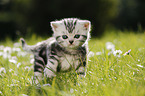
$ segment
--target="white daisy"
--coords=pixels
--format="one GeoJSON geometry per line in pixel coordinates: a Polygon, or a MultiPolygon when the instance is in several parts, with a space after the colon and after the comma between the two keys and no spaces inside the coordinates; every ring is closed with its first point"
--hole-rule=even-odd
{"type": "Polygon", "coordinates": [[[88,54],[88,57],[93,57],[94,56],[94,52],[90,51],[88,54]]]}
{"type": "Polygon", "coordinates": [[[34,58],[30,60],[30,63],[33,64],[34,62],[34,58]]]}
{"type": "Polygon", "coordinates": [[[11,54],[4,52],[3,53],[3,57],[4,59],[11,58],[11,54]]]}
{"type": "Polygon", "coordinates": [[[30,71],[32,68],[28,66],[24,67],[24,69],[30,71]]]}
{"type": "Polygon", "coordinates": [[[5,52],[3,53],[9,53],[9,55],[12,51],[11,47],[5,47],[3,51],[5,52]]]}
{"type": "Polygon", "coordinates": [[[0,52],[0,56],[3,56],[3,52],[0,52]]]}
{"type": "Polygon", "coordinates": [[[0,94],[3,95],[2,91],[0,91],[0,94]]]}
{"type": "Polygon", "coordinates": [[[19,67],[21,64],[22,63],[18,63],[17,66],[18,69],[19,67]]]}
{"type": "Polygon", "coordinates": [[[4,48],[4,46],[2,45],[0,45],[0,50],[3,50],[4,48]]]}
{"type": "Polygon", "coordinates": [[[96,52],[96,55],[101,55],[103,53],[101,52],[96,52]]]}
{"type": "Polygon", "coordinates": [[[2,73],[6,73],[6,69],[3,67],[1,67],[0,70],[0,75],[2,73]]]}
{"type": "Polygon", "coordinates": [[[122,52],[121,50],[115,50],[114,52],[113,50],[113,55],[117,57],[121,57],[119,56],[123,53],[122,52]]]}
{"type": "Polygon", "coordinates": [[[109,51],[114,51],[115,49],[115,45],[111,42],[107,42],[106,45],[106,49],[111,50],[109,51]]]}
{"type": "Polygon", "coordinates": [[[28,54],[25,52],[20,51],[19,53],[18,51],[18,56],[20,56],[24,57],[28,54]]]}
{"type": "Polygon", "coordinates": [[[20,47],[21,45],[21,44],[17,42],[13,44],[15,48],[16,47],[20,47]]]}
{"type": "Polygon", "coordinates": [[[12,48],[12,51],[15,52],[20,52],[22,50],[19,48],[14,48],[16,47],[12,48]]]}
{"type": "Polygon", "coordinates": [[[9,62],[16,64],[17,62],[17,61],[13,59],[9,59],[9,62]]]}

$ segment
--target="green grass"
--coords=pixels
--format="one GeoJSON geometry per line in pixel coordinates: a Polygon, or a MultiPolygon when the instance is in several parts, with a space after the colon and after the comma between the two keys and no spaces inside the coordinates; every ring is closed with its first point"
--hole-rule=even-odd
{"type": "MultiPolygon", "coordinates": [[[[130,32],[126,33],[119,32],[117,33],[113,32],[109,32],[109,34],[104,35],[101,39],[93,38],[89,41],[89,48],[92,54],[89,60],[87,67],[87,73],[85,78],[79,79],[77,75],[71,72],[60,74],[55,78],[54,78],[52,82],[52,86],[42,86],[41,88],[32,84],[33,78],[32,80],[33,72],[33,64],[30,63],[32,56],[31,54],[22,53],[23,51],[13,51],[11,52],[7,51],[8,54],[12,54],[10,58],[3,58],[3,56],[0,56],[0,69],[4,68],[4,70],[0,72],[0,96],[23,96],[24,94],[30,96],[86,96],[145,96],[145,33],[141,33],[135,34],[130,32]],[[121,50],[122,52],[119,57],[115,56],[111,53],[112,54],[108,55],[111,51],[106,49],[106,42],[112,42],[115,46],[115,50],[121,50]],[[126,52],[131,49],[130,55],[122,55],[126,52]],[[96,52],[101,52],[101,55],[96,55],[96,52]],[[16,63],[9,60],[11,59],[17,61],[16,63]]],[[[44,39],[36,36],[32,36],[32,38],[27,39],[28,44],[34,44],[44,39]]],[[[8,46],[11,47],[6,49],[9,50],[15,47],[13,42],[9,40],[5,40],[7,41],[0,43],[0,45],[4,45],[4,47],[8,46]]],[[[0,50],[1,53],[5,50],[0,50]]],[[[19,45],[18,48],[22,48],[19,45]]]]}

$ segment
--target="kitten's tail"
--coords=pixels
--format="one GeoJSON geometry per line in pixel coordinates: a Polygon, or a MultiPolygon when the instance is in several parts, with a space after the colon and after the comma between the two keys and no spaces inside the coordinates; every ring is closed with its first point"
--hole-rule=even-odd
{"type": "Polygon", "coordinates": [[[34,53],[36,49],[34,45],[30,46],[31,45],[27,45],[27,44],[23,38],[20,38],[21,43],[22,45],[22,49],[25,51],[32,53],[34,53]]]}
{"type": "Polygon", "coordinates": [[[27,45],[24,39],[22,38],[20,38],[20,40],[22,44],[22,48],[25,48],[23,47],[27,45]]]}
{"type": "Polygon", "coordinates": [[[35,54],[36,52],[36,54],[43,48],[47,48],[47,47],[51,41],[55,41],[56,40],[52,37],[48,39],[41,42],[36,43],[38,44],[32,45],[27,45],[27,44],[23,38],[20,39],[20,40],[22,44],[22,49],[33,54],[35,54]]]}

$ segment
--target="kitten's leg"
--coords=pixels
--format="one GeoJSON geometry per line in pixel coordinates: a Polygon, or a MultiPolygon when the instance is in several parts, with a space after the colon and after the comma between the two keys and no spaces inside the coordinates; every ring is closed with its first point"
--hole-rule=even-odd
{"type": "Polygon", "coordinates": [[[43,58],[38,55],[35,55],[34,58],[35,58],[34,65],[34,83],[37,84],[40,82],[42,82],[43,75],[43,71],[44,69],[45,63],[43,59],[43,58]]]}
{"type": "Polygon", "coordinates": [[[80,79],[81,78],[85,77],[86,73],[85,74],[86,68],[86,61],[85,61],[81,62],[81,63],[78,69],[76,70],[78,75],[79,75],[80,79]]]}
{"type": "Polygon", "coordinates": [[[58,61],[60,60],[56,59],[59,57],[56,55],[50,55],[46,66],[45,67],[44,72],[44,76],[48,77],[46,78],[51,78],[55,76],[56,76],[56,74],[58,66],[58,61]]]}
{"type": "Polygon", "coordinates": [[[38,72],[34,72],[34,84],[40,84],[38,83],[42,81],[42,73],[38,72]]]}

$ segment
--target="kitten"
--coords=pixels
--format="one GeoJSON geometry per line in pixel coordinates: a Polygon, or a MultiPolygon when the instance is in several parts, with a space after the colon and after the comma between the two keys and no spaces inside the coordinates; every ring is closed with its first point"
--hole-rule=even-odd
{"type": "Polygon", "coordinates": [[[88,42],[90,35],[91,24],[90,21],[86,20],[82,20],[75,18],[66,18],[59,21],[53,21],[52,20],[51,25],[54,35],[53,33],[53,37],[50,38],[44,41],[43,41],[31,46],[26,44],[24,39],[23,38],[21,39],[22,45],[23,50],[30,52],[34,54],[35,61],[34,68],[34,77],[36,78],[36,82],[34,83],[38,83],[39,80],[42,80],[43,77],[50,78],[54,77],[59,72],[66,72],[72,70],[72,69],[77,71],[76,72],[82,77],[85,76],[86,65],[87,61],[88,46],[88,42]]]}

